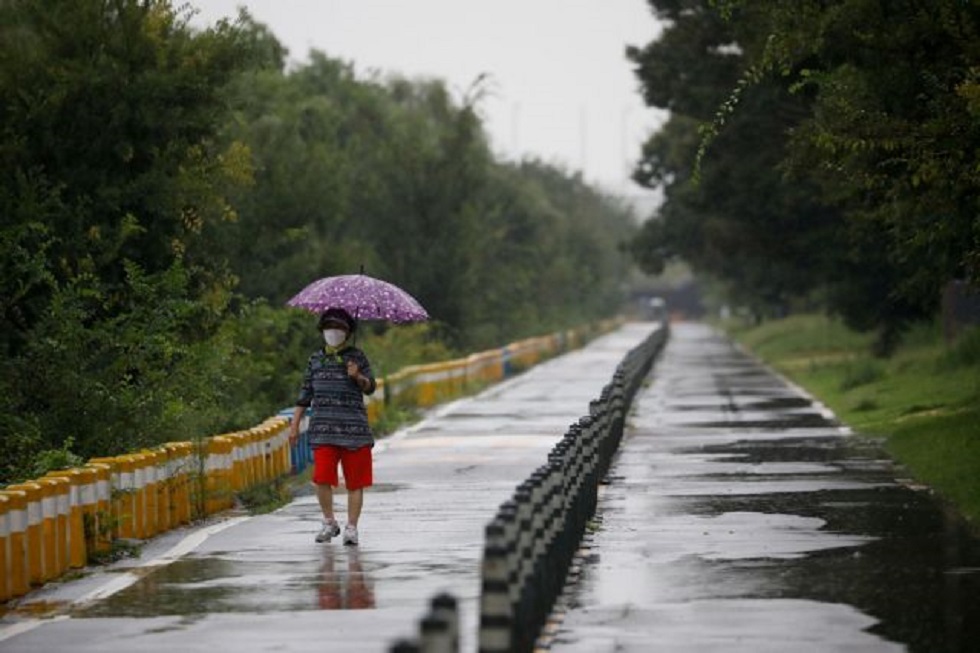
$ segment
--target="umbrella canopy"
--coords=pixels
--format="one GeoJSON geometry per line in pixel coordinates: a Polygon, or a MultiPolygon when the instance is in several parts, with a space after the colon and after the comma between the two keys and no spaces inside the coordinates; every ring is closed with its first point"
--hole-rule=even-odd
{"type": "Polygon", "coordinates": [[[385,320],[396,323],[407,323],[424,321],[430,319],[428,313],[415,298],[401,288],[385,281],[363,274],[326,277],[311,283],[288,301],[288,305],[305,309],[318,313],[330,308],[342,308],[357,319],[370,320],[385,320]]]}

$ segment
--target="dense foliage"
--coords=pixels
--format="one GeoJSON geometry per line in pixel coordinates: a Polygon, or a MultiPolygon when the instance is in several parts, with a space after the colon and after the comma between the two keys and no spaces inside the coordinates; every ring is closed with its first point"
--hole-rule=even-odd
{"type": "Polygon", "coordinates": [[[479,117],[480,83],[457,99],[439,81],[355,77],[349,65],[314,51],[308,63],[286,71],[286,51],[271,33],[245,14],[202,31],[190,28],[188,11],[163,0],[10,0],[0,3],[0,370],[0,482],[33,474],[35,461],[117,453],[170,440],[184,440],[251,425],[291,401],[305,355],[318,343],[311,316],[283,308],[284,301],[314,278],[363,270],[401,285],[417,296],[435,318],[433,325],[415,329],[365,328],[365,344],[376,339],[382,371],[426,357],[484,348],[606,315],[619,307],[629,266],[619,249],[634,234],[630,213],[620,202],[584,184],[578,176],[536,161],[508,164],[494,161],[479,117]]]}
{"type": "Polygon", "coordinates": [[[955,0],[808,0],[784,4],[751,0],[649,0],[655,14],[668,24],[660,39],[629,52],[649,104],[672,110],[671,123],[647,143],[635,176],[642,184],[665,187],[667,199],[661,218],[647,223],[633,244],[634,253],[647,270],[656,271],[671,257],[681,257],[730,286],[732,297],[761,313],[782,311],[796,300],[819,302],[858,328],[879,331],[878,350],[888,352],[908,324],[935,316],[942,287],[952,279],[980,281],[980,175],[980,4],[955,0]]]}

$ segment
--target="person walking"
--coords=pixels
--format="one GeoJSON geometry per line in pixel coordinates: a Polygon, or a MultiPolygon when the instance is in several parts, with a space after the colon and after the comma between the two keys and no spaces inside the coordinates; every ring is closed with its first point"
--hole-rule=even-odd
{"type": "Polygon", "coordinates": [[[369,360],[363,351],[352,344],[357,327],[357,321],[344,309],[330,308],[321,314],[317,324],[326,344],[310,356],[290,426],[289,438],[292,445],[297,441],[300,423],[307,410],[311,411],[308,432],[314,460],[312,480],[322,515],[322,525],[315,539],[317,543],[327,542],[342,532],[333,509],[333,490],[339,485],[338,464],[342,468],[347,494],[347,521],[342,540],[345,545],[357,545],[359,541],[358,524],[363,505],[364,489],[373,485],[373,434],[369,425],[363,396],[372,394],[377,389],[369,360]]]}

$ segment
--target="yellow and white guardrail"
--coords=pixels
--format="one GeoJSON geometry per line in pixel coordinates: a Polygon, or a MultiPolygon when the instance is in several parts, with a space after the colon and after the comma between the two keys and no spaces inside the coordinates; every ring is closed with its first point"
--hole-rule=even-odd
{"type": "Polygon", "coordinates": [[[496,382],[539,363],[563,351],[579,347],[593,335],[610,331],[622,322],[617,319],[610,319],[590,327],[558,332],[549,335],[524,339],[500,348],[472,354],[467,357],[438,363],[410,366],[378,381],[378,390],[367,401],[369,421],[375,422],[383,415],[385,407],[393,403],[419,407],[427,407],[462,395],[473,387],[496,382]]]}
{"type": "Polygon", "coordinates": [[[290,473],[288,418],[273,417],[250,429],[206,438],[201,443],[177,442],[114,457],[93,458],[80,467],[50,472],[42,477],[0,489],[0,602],[17,598],[75,568],[82,568],[95,556],[109,552],[115,539],[146,539],[233,506],[235,493],[290,473]]]}

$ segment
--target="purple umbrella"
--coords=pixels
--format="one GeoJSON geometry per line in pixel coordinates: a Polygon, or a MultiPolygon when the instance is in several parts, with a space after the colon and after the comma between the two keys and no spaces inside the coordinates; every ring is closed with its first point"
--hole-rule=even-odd
{"type": "Polygon", "coordinates": [[[311,283],[287,302],[290,306],[302,308],[318,313],[330,308],[342,308],[357,319],[374,320],[385,320],[395,323],[407,323],[424,321],[430,319],[428,313],[414,297],[395,285],[364,274],[325,277],[311,283]]]}

